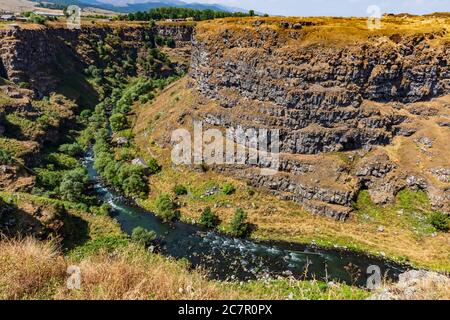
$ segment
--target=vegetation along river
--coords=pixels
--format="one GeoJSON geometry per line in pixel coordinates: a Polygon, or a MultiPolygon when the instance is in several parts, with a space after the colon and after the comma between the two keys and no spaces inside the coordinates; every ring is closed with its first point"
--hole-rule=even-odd
{"type": "Polygon", "coordinates": [[[84,157],[84,163],[88,170],[90,179],[95,182],[95,190],[100,199],[111,206],[111,216],[118,221],[125,232],[131,235],[133,228],[140,227],[154,231],[161,240],[161,253],[178,259],[185,258],[195,267],[201,267],[207,270],[211,278],[219,280],[227,280],[244,281],[264,277],[291,276],[300,279],[315,279],[328,282],[337,281],[362,286],[366,285],[367,279],[372,273],[367,273],[367,268],[372,265],[379,266],[382,277],[391,280],[396,280],[399,274],[407,270],[405,266],[378,258],[359,253],[335,249],[326,249],[315,246],[281,242],[263,242],[234,238],[194,225],[178,222],[169,225],[164,223],[152,213],[138,206],[111,190],[103,184],[93,166],[94,159],[91,151],[84,157]]]}

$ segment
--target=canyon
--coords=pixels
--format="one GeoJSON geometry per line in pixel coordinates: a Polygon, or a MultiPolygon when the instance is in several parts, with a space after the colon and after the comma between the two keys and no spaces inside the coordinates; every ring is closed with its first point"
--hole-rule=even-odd
{"type": "MultiPolygon", "coordinates": [[[[37,97],[56,90],[64,78],[65,69],[82,69],[100,61],[94,47],[99,41],[108,43],[108,37],[117,36],[117,41],[110,44],[118,63],[127,57],[138,61],[135,73],[145,75],[138,59],[146,51],[145,44],[153,36],[172,37],[178,46],[173,52],[183,53],[183,63],[178,63],[172,68],[185,68],[191,49],[189,85],[204,101],[192,106],[188,116],[205,122],[208,126],[221,129],[231,127],[280,129],[280,170],[275,176],[261,176],[251,164],[239,167],[215,166],[215,170],[247,180],[254,186],[266,188],[286,199],[301,203],[308,211],[342,220],[347,219],[352,211],[352,203],[360,190],[368,190],[374,202],[380,204],[392,202],[398,192],[405,188],[426,190],[435,209],[450,212],[449,164],[447,159],[449,132],[450,50],[446,17],[439,25],[426,20],[420,32],[414,19],[405,24],[404,30],[390,29],[397,21],[387,21],[388,26],[380,34],[361,32],[355,36],[343,28],[341,19],[272,19],[255,18],[243,21],[229,20],[205,22],[196,26],[131,26],[116,28],[101,26],[88,26],[79,30],[52,28],[1,30],[0,51],[2,76],[15,83],[27,83],[37,97]],[[48,74],[49,67],[63,61],[59,75],[48,74]],[[318,33],[324,33],[324,39],[317,38],[318,33]],[[335,26],[334,35],[327,29],[335,26]]],[[[166,126],[161,144],[168,146],[169,129],[178,125],[166,126]]],[[[357,25],[363,22],[356,20],[350,22],[357,25]]]]}
{"type": "MultiPolygon", "coordinates": [[[[119,252],[129,245],[134,228],[142,225],[167,237],[169,227],[149,212],[155,212],[155,197],[167,193],[181,212],[181,222],[172,221],[171,247],[175,257],[199,261],[198,248],[211,243],[213,253],[202,256],[207,262],[222,261],[220,276],[228,276],[233,268],[247,272],[247,261],[236,259],[244,243],[250,257],[254,257],[254,247],[264,243],[270,247],[266,253],[279,269],[277,275],[289,277],[285,269],[293,268],[300,274],[304,263],[299,257],[311,249],[324,248],[324,262],[335,252],[343,264],[342,254],[352,256],[360,267],[367,256],[388,265],[393,261],[431,269],[448,271],[448,232],[431,224],[430,217],[434,212],[447,219],[450,212],[450,49],[449,18],[445,16],[403,17],[385,16],[381,30],[367,30],[365,19],[256,17],[241,19],[221,19],[196,23],[159,23],[154,26],[147,23],[99,22],[86,24],[79,30],[68,30],[56,22],[43,26],[28,24],[0,27],[0,148],[13,156],[0,166],[0,231],[8,236],[32,235],[39,239],[58,238],[71,255],[90,258],[99,248],[108,252],[119,252]],[[221,132],[231,128],[280,130],[280,164],[275,175],[263,175],[260,170],[265,164],[252,164],[249,158],[239,165],[174,165],[170,158],[172,132],[180,127],[192,131],[193,121],[201,121],[205,129],[217,129],[221,132]],[[145,163],[151,157],[160,168],[143,178],[148,189],[133,207],[97,173],[94,162],[99,152],[111,153],[111,163],[125,166],[135,160],[145,163]],[[85,184],[84,199],[71,200],[61,195],[61,188],[42,190],[42,177],[51,179],[87,167],[91,180],[85,184]],[[232,211],[243,208],[255,230],[250,241],[224,236],[232,211]],[[212,209],[221,221],[216,231],[197,229],[199,218],[205,207],[212,209]],[[280,244],[276,240],[305,245],[305,252],[272,252],[280,244]],[[108,128],[108,116],[117,108],[126,125],[119,130],[108,128]],[[68,142],[83,145],[82,150],[73,154],[59,147],[68,142]],[[223,260],[214,254],[218,243],[218,250],[230,245],[230,260],[223,260]],[[226,182],[233,190],[229,195],[222,190],[226,182]],[[184,186],[185,194],[179,195],[173,189],[184,186]],[[104,145],[91,145],[103,136],[104,145]],[[89,131],[90,124],[101,123],[94,131],[89,131]],[[162,44],[166,39],[174,40],[174,45],[162,44]],[[289,262],[289,266],[280,266],[280,261],[289,262]]],[[[114,178],[128,173],[119,166],[111,166],[114,178]]],[[[190,294],[189,286],[180,289],[174,281],[175,295],[190,294]]],[[[158,256],[146,251],[137,255],[141,261],[158,256]]],[[[430,280],[447,284],[449,279],[433,275],[430,280]]],[[[352,277],[347,265],[336,269],[352,277]]],[[[407,277],[418,278],[428,280],[421,272],[407,277]]],[[[269,266],[260,261],[261,270],[269,266]]]]}

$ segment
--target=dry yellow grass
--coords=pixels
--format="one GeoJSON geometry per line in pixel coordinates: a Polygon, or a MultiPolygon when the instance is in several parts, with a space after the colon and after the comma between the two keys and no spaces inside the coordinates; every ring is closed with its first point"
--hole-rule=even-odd
{"type": "Polygon", "coordinates": [[[27,238],[19,241],[3,239],[0,243],[0,299],[16,299],[35,298],[40,295],[46,295],[52,287],[52,282],[56,279],[60,280],[64,277],[66,270],[66,264],[63,258],[59,254],[54,244],[50,242],[42,244],[31,238],[27,238]]]}
{"type": "MultiPolygon", "coordinates": [[[[407,17],[391,16],[382,16],[380,29],[369,29],[367,18],[320,17],[276,17],[230,18],[207,21],[199,23],[197,35],[198,39],[208,38],[226,31],[233,30],[242,37],[252,37],[257,40],[264,31],[276,30],[278,36],[276,40],[280,43],[289,41],[293,44],[300,43],[306,45],[313,43],[318,44],[331,44],[339,46],[351,43],[374,41],[380,37],[388,37],[399,34],[405,37],[413,35],[428,34],[448,30],[450,26],[450,18],[446,16],[431,16],[411,16],[407,17]],[[283,22],[293,25],[299,23],[307,26],[299,29],[286,28],[282,26],[283,22]]],[[[450,40],[450,36],[447,32],[434,40],[437,42],[450,40]]]]}
{"type": "Polygon", "coordinates": [[[113,253],[100,252],[80,261],[75,261],[62,255],[51,242],[40,242],[32,237],[21,240],[0,240],[0,299],[47,299],[70,300],[141,300],[145,299],[170,300],[183,300],[198,299],[202,300],[285,299],[289,296],[296,299],[362,299],[368,296],[368,291],[339,284],[328,286],[315,281],[297,281],[292,279],[256,281],[241,284],[235,283],[224,283],[207,280],[201,271],[189,271],[183,263],[167,259],[161,256],[149,253],[142,247],[131,243],[126,247],[113,253]],[[68,290],[66,268],[73,265],[80,267],[80,288],[68,290]]]}

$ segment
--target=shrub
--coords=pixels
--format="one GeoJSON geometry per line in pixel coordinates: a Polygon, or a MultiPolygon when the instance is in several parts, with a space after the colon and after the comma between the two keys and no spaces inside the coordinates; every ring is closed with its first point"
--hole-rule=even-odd
{"type": "Polygon", "coordinates": [[[175,185],[173,188],[173,192],[177,195],[179,196],[184,195],[186,195],[188,192],[186,187],[182,185],[175,185]]]}
{"type": "Polygon", "coordinates": [[[166,45],[171,48],[175,48],[176,44],[174,39],[170,37],[171,38],[166,39],[166,45]]]}
{"type": "Polygon", "coordinates": [[[72,169],[76,168],[79,164],[78,160],[75,158],[66,154],[62,153],[52,153],[48,154],[45,160],[50,164],[54,166],[55,167],[62,169],[72,169]]]}
{"type": "Polygon", "coordinates": [[[450,230],[449,222],[449,218],[447,214],[440,212],[433,212],[430,217],[429,219],[431,224],[436,230],[446,232],[450,230]]]}
{"type": "Polygon", "coordinates": [[[147,166],[148,164],[148,170],[150,173],[151,174],[155,174],[161,171],[162,168],[161,165],[159,165],[156,159],[152,158],[148,161],[147,166]]]}
{"type": "Polygon", "coordinates": [[[135,242],[139,243],[145,246],[150,246],[152,242],[156,239],[156,232],[147,230],[142,227],[135,227],[132,232],[131,239],[135,242]]]}
{"type": "Polygon", "coordinates": [[[225,195],[229,195],[233,194],[236,190],[235,186],[231,183],[227,183],[229,182],[225,183],[222,187],[222,191],[225,195]]]}
{"type": "Polygon", "coordinates": [[[201,215],[199,223],[204,226],[212,229],[216,227],[220,224],[220,220],[218,216],[212,212],[211,208],[209,207],[208,207],[204,209],[201,215]]]}
{"type": "Polygon", "coordinates": [[[102,204],[102,205],[98,207],[96,206],[92,206],[89,211],[95,215],[100,216],[108,216],[109,214],[110,209],[111,211],[111,206],[107,204],[102,204]]]}
{"type": "Polygon", "coordinates": [[[250,235],[253,230],[253,226],[245,220],[247,220],[247,215],[242,209],[238,208],[235,212],[234,216],[230,223],[229,229],[229,233],[233,236],[242,238],[250,236],[250,235]]]}
{"type": "Polygon", "coordinates": [[[124,114],[120,113],[116,113],[111,116],[109,120],[110,120],[111,127],[114,132],[117,132],[126,129],[128,125],[128,121],[126,116],[124,114]]]}
{"type": "Polygon", "coordinates": [[[45,189],[50,190],[55,190],[60,186],[62,179],[61,172],[59,171],[52,170],[41,168],[36,168],[35,170],[36,174],[36,178],[40,186],[45,187],[45,189]]]}
{"type": "Polygon", "coordinates": [[[11,155],[10,152],[2,148],[0,148],[0,164],[3,165],[11,164],[13,160],[11,155]]]}
{"type": "Polygon", "coordinates": [[[156,212],[161,219],[166,222],[169,222],[180,217],[180,213],[177,209],[175,204],[172,200],[169,195],[165,194],[162,194],[157,198],[155,203],[156,211],[156,212]]]}
{"type": "Polygon", "coordinates": [[[122,183],[122,188],[125,193],[125,195],[130,196],[134,196],[144,198],[148,190],[147,184],[142,176],[135,173],[132,174],[132,175],[125,179],[122,183]]]}
{"type": "Polygon", "coordinates": [[[83,154],[83,149],[77,142],[70,144],[64,144],[59,147],[59,151],[73,157],[79,156],[83,154]]]}
{"type": "Polygon", "coordinates": [[[28,89],[30,88],[30,84],[26,82],[22,82],[18,83],[18,86],[19,88],[28,89]]]}
{"type": "Polygon", "coordinates": [[[59,188],[62,198],[69,201],[76,202],[81,202],[83,198],[83,193],[86,188],[89,179],[88,178],[87,171],[83,168],[76,168],[76,169],[69,171],[64,175],[61,183],[59,188]]]}

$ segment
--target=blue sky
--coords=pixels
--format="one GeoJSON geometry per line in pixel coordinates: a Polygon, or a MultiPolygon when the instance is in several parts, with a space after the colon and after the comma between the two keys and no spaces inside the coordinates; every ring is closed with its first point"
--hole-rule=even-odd
{"type": "Polygon", "coordinates": [[[436,12],[450,11],[450,0],[183,0],[187,2],[215,3],[247,9],[254,9],[260,12],[266,12],[271,14],[303,16],[320,15],[345,16],[367,16],[367,8],[372,5],[376,5],[380,7],[382,13],[401,13],[406,12],[414,14],[420,14],[436,12]]]}
{"type": "MultiPolygon", "coordinates": [[[[402,13],[423,14],[435,12],[450,12],[450,0],[183,0],[181,1],[192,3],[201,3],[220,4],[244,9],[246,10],[253,9],[259,12],[273,14],[273,15],[314,16],[326,15],[331,16],[368,16],[367,10],[369,6],[375,5],[380,8],[381,14],[386,13],[402,13]]],[[[158,2],[162,2],[165,0],[97,0],[97,1],[119,5],[123,5],[127,3],[158,2]]]]}

